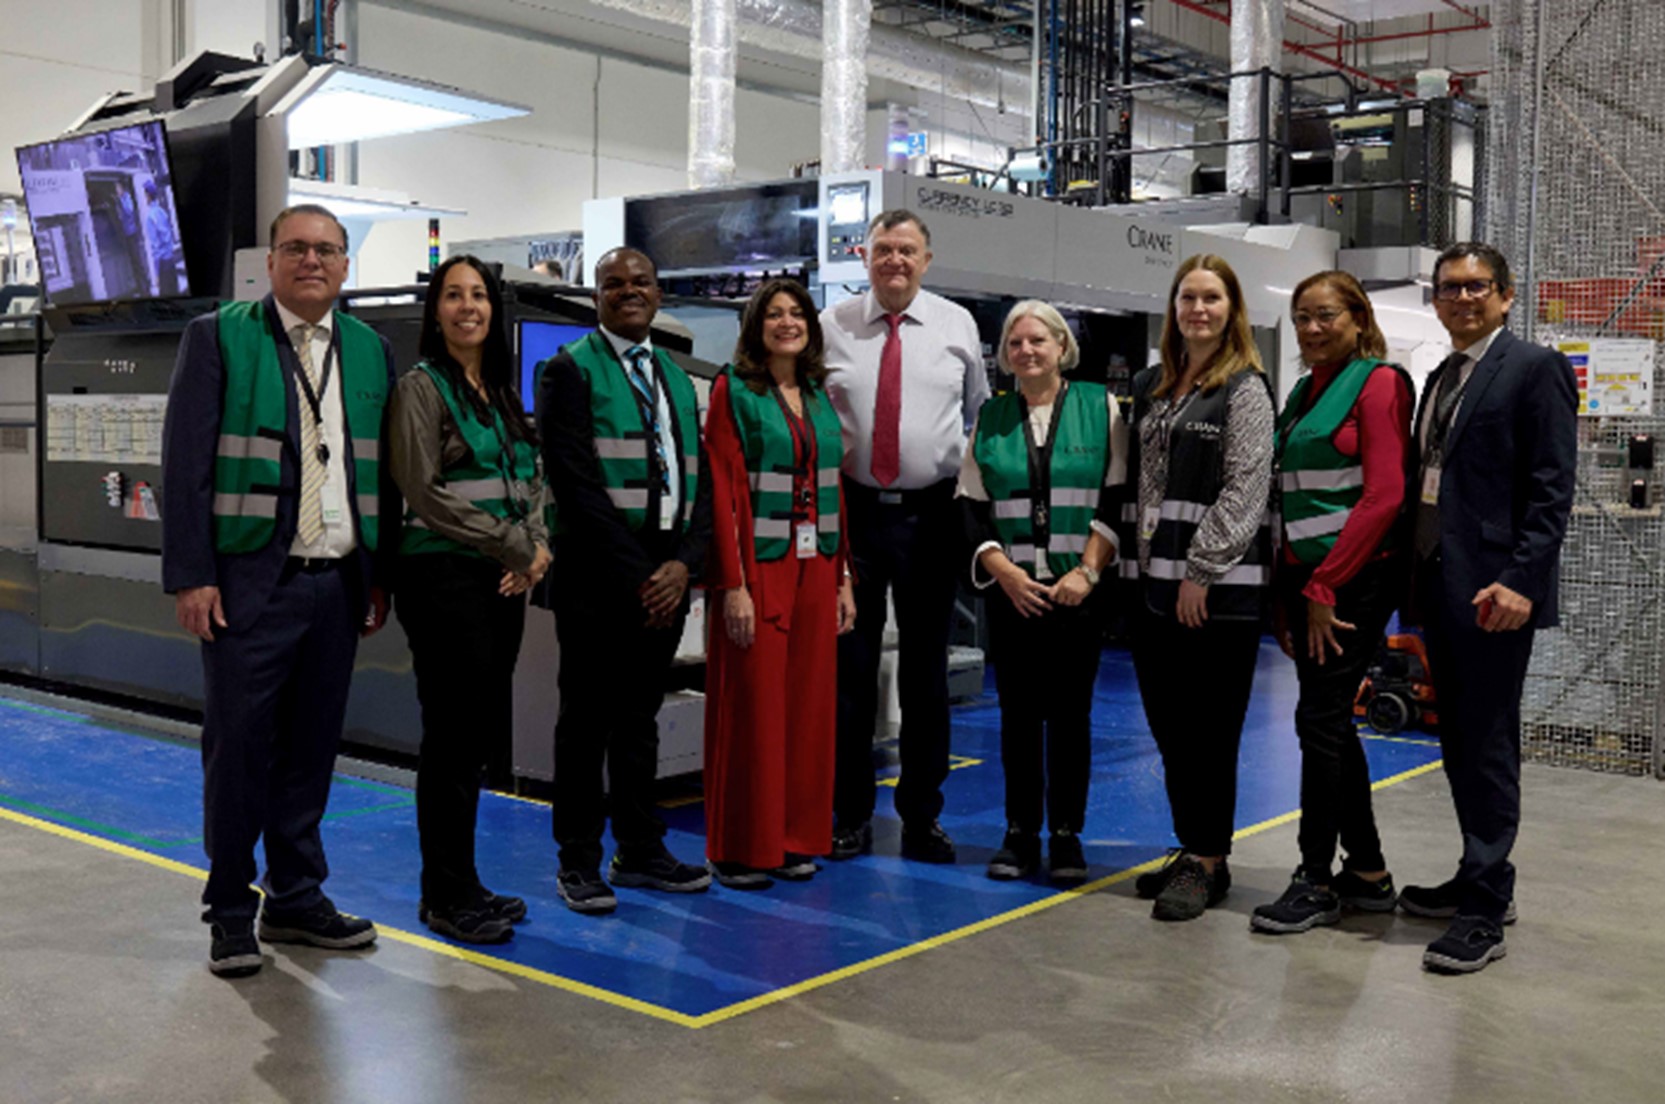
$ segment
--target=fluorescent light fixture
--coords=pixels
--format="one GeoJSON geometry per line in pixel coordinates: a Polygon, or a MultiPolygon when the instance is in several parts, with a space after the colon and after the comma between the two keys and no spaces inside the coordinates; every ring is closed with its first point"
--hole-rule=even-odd
{"type": "Polygon", "coordinates": [[[273,110],[286,118],[288,148],[294,150],[500,120],[529,114],[529,108],[479,97],[461,90],[395,75],[333,64],[314,68],[273,110]]]}
{"type": "Polygon", "coordinates": [[[288,204],[307,202],[323,205],[342,220],[355,219],[378,221],[392,219],[421,219],[464,216],[468,213],[463,209],[443,208],[418,204],[402,193],[381,189],[314,180],[290,179],[288,204]]]}
{"type": "Polygon", "coordinates": [[[1145,25],[1145,19],[1142,14],[1134,13],[1130,20],[1130,25],[1136,27],[1141,27],[1145,25]]]}

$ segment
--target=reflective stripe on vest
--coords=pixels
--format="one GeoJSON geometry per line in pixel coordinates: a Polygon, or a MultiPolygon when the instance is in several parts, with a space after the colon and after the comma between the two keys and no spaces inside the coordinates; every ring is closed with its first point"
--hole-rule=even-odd
{"type": "MultiPolygon", "coordinates": [[[[792,520],[796,445],[780,402],[770,390],[758,395],[730,369],[726,369],[729,400],[749,475],[755,556],[761,562],[785,557],[793,546],[792,520]]],[[[801,389],[804,413],[815,438],[815,505],[818,552],[833,556],[839,545],[839,476],[842,457],[842,425],[823,389],[801,389]]]]}
{"type": "MultiPolygon", "coordinates": [[[[1121,515],[1123,577],[1142,577],[1145,605],[1160,616],[1173,617],[1180,582],[1185,580],[1189,547],[1208,511],[1224,489],[1220,457],[1227,411],[1237,386],[1269,386],[1261,374],[1245,370],[1214,391],[1201,392],[1190,402],[1167,436],[1168,462],[1167,481],[1154,532],[1140,541],[1141,514],[1137,503],[1125,502],[1121,515]],[[1144,548],[1149,570],[1138,570],[1139,548],[1144,548]]],[[[1260,619],[1267,603],[1274,561],[1270,503],[1240,560],[1208,587],[1207,607],[1210,618],[1244,621],[1260,619]]],[[[1148,395],[1161,375],[1158,368],[1142,370],[1134,379],[1134,436],[1137,443],[1130,458],[1129,486],[1138,487],[1138,459],[1143,448],[1156,446],[1160,439],[1146,422],[1151,401],[1148,395]]]]}
{"type": "MultiPolygon", "coordinates": [[[[512,454],[509,469],[514,481],[527,488],[536,476],[537,455],[531,445],[500,428],[500,415],[491,407],[491,424],[481,422],[472,403],[460,396],[446,371],[424,360],[414,369],[425,373],[437,391],[468,451],[457,463],[439,472],[445,489],[496,519],[511,519],[530,503],[514,503],[501,464],[503,441],[508,440],[512,454]]],[[[484,558],[484,552],[432,530],[423,519],[407,507],[399,549],[401,554],[452,553],[484,558]]]]}
{"type": "Polygon", "coordinates": [[[1310,373],[1298,380],[1277,423],[1277,451],[1279,466],[1279,511],[1291,553],[1302,563],[1317,564],[1330,552],[1364,490],[1363,468],[1356,457],[1346,456],[1334,447],[1334,436],[1355,407],[1368,378],[1383,362],[1371,357],[1353,360],[1334,377],[1308,410],[1302,411],[1313,382],[1310,373]]]}
{"type": "Polygon", "coordinates": [[[1031,486],[1030,455],[1024,427],[1029,410],[1020,393],[1006,393],[987,402],[979,416],[973,452],[990,499],[993,528],[1009,559],[1033,574],[1038,557],[1044,552],[1049,571],[1057,578],[1077,566],[1085,549],[1109,463],[1109,419],[1105,387],[1090,383],[1071,383],[1052,415],[1057,421],[1049,461],[1046,521],[1048,541],[1043,550],[1037,547],[1031,486]]]}
{"type": "MultiPolygon", "coordinates": [[[[272,311],[262,302],[223,303],[217,312],[217,333],[224,379],[221,422],[214,467],[213,530],[216,551],[225,554],[249,553],[265,548],[275,536],[278,497],[298,495],[299,463],[292,464],[292,485],[285,486],[283,456],[288,440],[288,392],[293,386],[283,371],[272,311]]],[[[340,363],[337,379],[325,399],[342,403],[351,462],[347,467],[351,502],[356,512],[358,542],[374,551],[378,538],[379,437],[388,391],[387,359],[380,337],[363,322],[338,312],[333,316],[340,363]]]]}
{"type": "MultiPolygon", "coordinates": [[[[635,393],[616,354],[605,336],[597,331],[565,347],[565,352],[572,358],[589,391],[595,450],[607,494],[631,531],[639,531],[646,523],[646,513],[650,498],[650,444],[635,393]]],[[[687,374],[660,348],[653,349],[674,425],[670,432],[681,441],[682,519],[684,525],[692,515],[698,482],[699,416],[696,395],[687,374]]],[[[568,531],[557,511],[552,532],[559,534],[568,531]]],[[[545,361],[536,371],[541,374],[548,365],[545,361]]]]}

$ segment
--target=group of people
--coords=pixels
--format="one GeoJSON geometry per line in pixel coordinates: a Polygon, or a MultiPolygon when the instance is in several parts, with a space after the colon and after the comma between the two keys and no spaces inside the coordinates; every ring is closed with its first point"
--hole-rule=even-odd
{"type": "Polygon", "coordinates": [[[1571,496],[1573,389],[1566,361],[1501,329],[1514,293],[1504,258],[1481,244],[1452,247],[1436,266],[1434,302],[1459,351],[1435,375],[1413,430],[1411,381],[1386,355],[1367,295],[1350,275],[1324,271],[1297,286],[1290,309],[1309,371],[1277,416],[1235,274],[1218,256],[1191,257],[1174,277],[1158,364],[1135,377],[1130,414],[1103,385],[1066,379],[1080,352],[1063,317],[1039,300],[1012,307],[995,351],[1016,387],[991,399],[978,328],[968,311],[921,287],[932,259],[928,227],[905,209],[877,215],[863,247],[870,288],[821,312],[798,282],[768,280],[746,305],[732,362],[712,384],[703,426],[693,381],[652,337],[661,294],[653,260],[635,249],[612,249],[595,264],[597,330],[540,365],[534,418],[522,413],[497,277],[475,257],[452,257],[430,277],[416,367],[399,377],[388,342],[333,306],[347,273],[347,231],[326,208],[303,204],[280,213],[270,228],[271,296],[195,319],[182,340],[164,431],[163,577],[183,627],[203,640],[206,908],[214,973],[242,977],[261,968],[260,940],[352,949],[374,941],[375,925],[330,903],[320,831],[358,637],[378,630],[391,603],[410,643],[423,723],[417,781],[423,924],[466,943],[506,941],[527,904],[483,885],[473,853],[481,777],[504,768],[527,591],[554,610],[560,656],[553,815],[559,896],[576,913],[612,912],[617,888],[758,890],[872,850],[879,667],[889,610],[897,617],[900,854],[919,862],[954,863],[956,846],[939,821],[949,763],[948,638],[960,579],[987,596],[990,651],[1000,703],[1007,832],[986,873],[1005,880],[1039,873],[1060,884],[1083,882],[1091,716],[1107,573],[1135,580],[1134,668],[1162,759],[1179,847],[1136,885],[1161,920],[1196,918],[1228,892],[1239,742],[1266,615],[1297,665],[1302,772],[1301,864],[1282,898],[1253,912],[1256,930],[1290,933],[1337,920],[1342,904],[1455,918],[1425,958],[1432,969],[1476,970],[1500,954],[1514,896],[1509,854],[1519,814],[1519,694],[1533,629],[1554,620],[1556,555],[1571,496]],[[1407,582],[1428,638],[1445,721],[1441,736],[1464,839],[1463,865],[1447,884],[1395,892],[1371,815],[1369,774],[1351,718],[1352,696],[1407,582]],[[709,595],[703,863],[672,855],[654,801],[659,708],[696,584],[709,595]],[[257,894],[254,848],[264,839],[267,869],[257,894]]]}

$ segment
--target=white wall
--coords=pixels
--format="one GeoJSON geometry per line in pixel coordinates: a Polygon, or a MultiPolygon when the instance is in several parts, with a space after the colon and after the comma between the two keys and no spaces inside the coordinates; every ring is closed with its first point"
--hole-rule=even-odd
{"type": "MultiPolygon", "coordinates": [[[[441,241],[532,234],[580,228],[582,202],[592,197],[651,193],[686,189],[688,77],[684,74],[503,35],[378,5],[360,8],[359,59],[364,66],[436,80],[531,107],[531,116],[485,125],[361,144],[358,183],[401,191],[427,204],[467,209],[468,216],[441,221],[441,241]]],[[[793,99],[742,89],[736,93],[736,176],[740,181],[785,178],[792,163],[819,155],[819,108],[793,99]]],[[[407,282],[428,257],[425,222],[384,223],[370,233],[358,257],[357,284],[407,282]]]]}

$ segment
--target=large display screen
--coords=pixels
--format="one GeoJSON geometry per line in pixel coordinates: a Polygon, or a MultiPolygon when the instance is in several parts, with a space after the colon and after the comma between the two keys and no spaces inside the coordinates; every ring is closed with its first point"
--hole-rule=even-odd
{"type": "Polygon", "coordinates": [[[795,266],[816,259],[818,183],[814,178],[779,184],[626,201],[625,211],[625,240],[654,259],[660,273],[695,272],[751,267],[795,266]]]}
{"type": "Polygon", "coordinates": [[[593,327],[523,318],[517,322],[517,341],[520,369],[520,388],[524,409],[529,413],[533,412],[536,398],[536,369],[541,362],[555,355],[565,346],[581,339],[594,331],[593,327]]]}
{"type": "Polygon", "coordinates": [[[162,122],[154,121],[18,148],[17,157],[45,294],[54,305],[190,295],[190,286],[183,253],[165,130],[162,122]]]}

